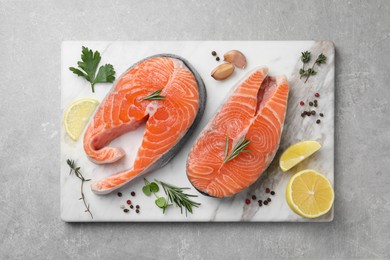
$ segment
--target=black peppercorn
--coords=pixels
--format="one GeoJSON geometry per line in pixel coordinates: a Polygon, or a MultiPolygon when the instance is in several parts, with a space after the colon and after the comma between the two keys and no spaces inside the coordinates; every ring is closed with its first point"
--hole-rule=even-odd
{"type": "Polygon", "coordinates": [[[212,56],[216,56],[217,52],[216,54],[216,51],[213,51],[211,52],[212,56]]]}

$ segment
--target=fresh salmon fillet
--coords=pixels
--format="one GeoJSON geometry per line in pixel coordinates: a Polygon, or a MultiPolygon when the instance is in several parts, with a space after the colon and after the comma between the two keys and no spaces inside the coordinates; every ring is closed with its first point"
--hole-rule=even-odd
{"type": "Polygon", "coordinates": [[[112,163],[117,161],[125,155],[123,149],[115,147],[108,146],[113,139],[146,123],[146,128],[141,145],[132,168],[121,172],[93,183],[91,187],[94,192],[100,194],[106,194],[124,185],[137,176],[161,167],[167,163],[177,152],[191,133],[203,114],[205,103],[206,94],[203,81],[194,69],[182,58],[172,55],[158,55],[141,61],[122,74],[99,107],[94,117],[88,126],[84,136],[84,149],[88,157],[94,162],[98,164],[112,163]],[[149,95],[162,88],[160,95],[165,98],[162,100],[143,100],[149,95]]]}
{"type": "Polygon", "coordinates": [[[254,183],[271,162],[278,148],[285,118],[289,89],[288,82],[285,76],[273,77],[267,76],[268,69],[263,66],[254,70],[238,84],[233,93],[222,106],[200,135],[189,153],[187,164],[187,174],[190,181],[196,189],[205,194],[214,197],[226,197],[234,195],[254,183]],[[244,139],[249,140],[249,145],[245,148],[246,152],[242,152],[232,160],[225,161],[226,155],[230,153],[235,145],[244,139]],[[226,143],[228,143],[228,149],[226,154],[226,143]]]}

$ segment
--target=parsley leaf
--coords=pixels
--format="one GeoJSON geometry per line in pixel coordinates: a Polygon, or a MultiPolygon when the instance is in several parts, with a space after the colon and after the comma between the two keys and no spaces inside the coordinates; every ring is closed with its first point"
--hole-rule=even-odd
{"type": "Polygon", "coordinates": [[[97,51],[94,52],[86,47],[83,46],[82,48],[81,61],[77,61],[78,68],[73,67],[69,67],[69,70],[75,74],[84,78],[91,83],[92,91],[94,94],[94,85],[97,83],[112,83],[115,79],[115,70],[111,64],[106,64],[100,67],[96,76],[96,72],[99,64],[101,60],[101,54],[97,51]]]}

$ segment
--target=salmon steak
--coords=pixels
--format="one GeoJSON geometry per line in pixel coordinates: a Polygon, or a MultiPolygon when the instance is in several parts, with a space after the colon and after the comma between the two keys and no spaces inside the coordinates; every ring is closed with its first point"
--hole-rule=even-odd
{"type": "Polygon", "coordinates": [[[267,168],[273,159],[278,149],[286,112],[289,89],[287,78],[283,76],[273,77],[267,75],[269,70],[265,67],[260,67],[250,72],[248,76],[238,83],[233,92],[198,137],[189,154],[186,168],[188,179],[197,190],[206,195],[219,198],[232,196],[254,183],[267,168]]]}
{"type": "Polygon", "coordinates": [[[163,54],[150,57],[135,64],[120,76],[97,110],[93,118],[89,124],[84,135],[84,150],[91,161],[98,164],[114,163],[124,157],[125,153],[122,148],[109,146],[111,141],[125,133],[137,129],[141,124],[145,124],[145,131],[133,165],[131,168],[97,181],[91,185],[93,192],[100,194],[106,194],[124,185],[136,177],[164,166],[180,149],[191,134],[203,115],[206,99],[206,90],[202,79],[192,66],[185,60],[178,56],[167,54],[163,54]]]}

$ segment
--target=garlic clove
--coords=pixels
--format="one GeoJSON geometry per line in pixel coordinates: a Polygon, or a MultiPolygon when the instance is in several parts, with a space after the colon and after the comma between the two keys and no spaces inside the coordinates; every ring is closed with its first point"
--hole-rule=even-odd
{"type": "Polygon", "coordinates": [[[237,67],[241,69],[243,69],[246,67],[247,61],[246,63],[246,58],[243,53],[237,50],[232,50],[224,54],[224,61],[234,64],[237,67]]]}
{"type": "Polygon", "coordinates": [[[223,80],[229,77],[234,71],[234,65],[230,63],[223,63],[215,68],[211,73],[211,76],[216,80],[223,80]]]}

